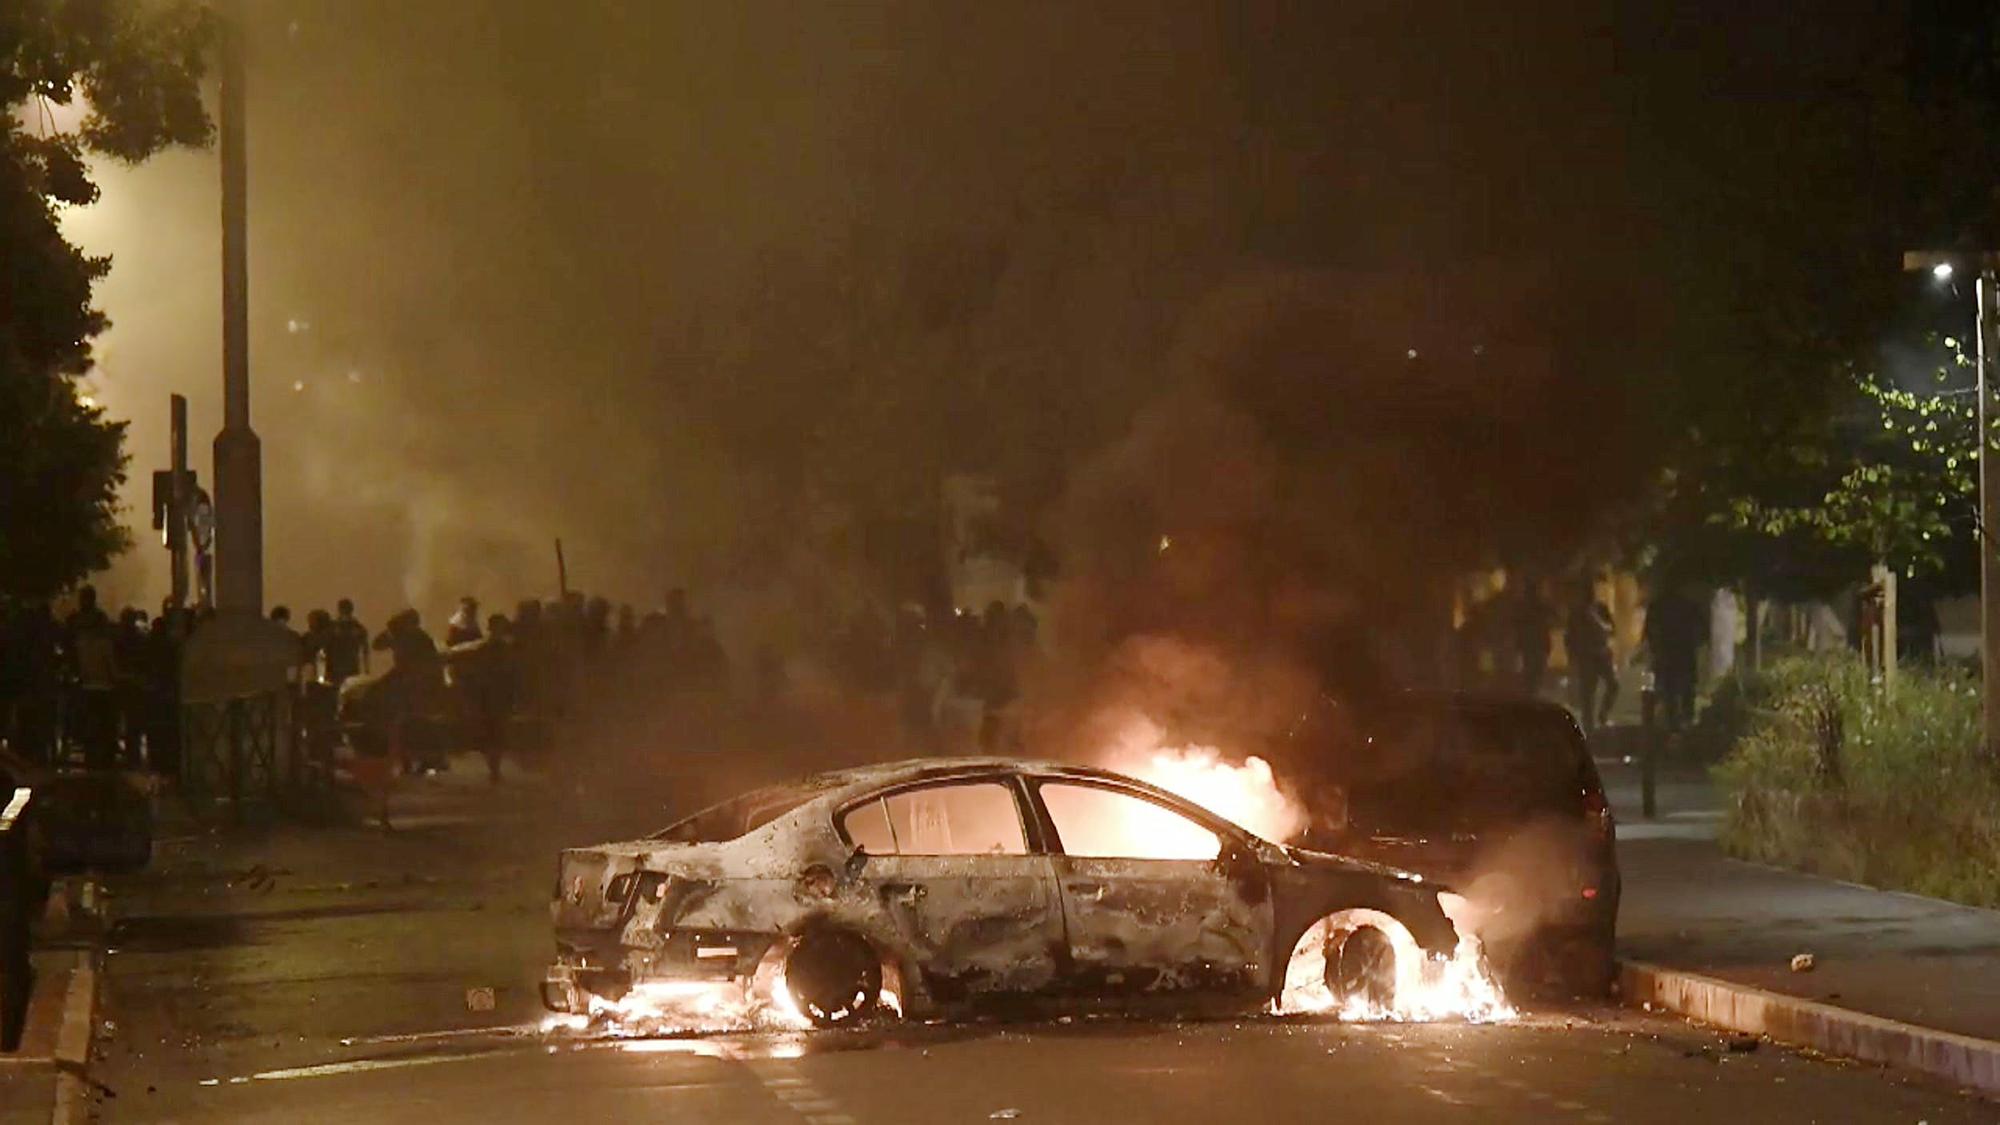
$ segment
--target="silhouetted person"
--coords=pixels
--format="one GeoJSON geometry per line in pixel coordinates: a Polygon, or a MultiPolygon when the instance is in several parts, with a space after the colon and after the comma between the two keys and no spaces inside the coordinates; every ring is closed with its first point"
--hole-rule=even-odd
{"type": "Polygon", "coordinates": [[[497,783],[500,778],[501,762],[507,743],[508,721],[513,709],[514,683],[514,651],[509,620],[496,613],[489,618],[482,638],[457,651],[454,661],[454,678],[460,684],[472,728],[470,732],[473,743],[488,762],[490,780],[497,783]]]}
{"type": "Polygon", "coordinates": [[[1584,583],[1569,609],[1565,624],[1565,643],[1570,665],[1578,719],[1587,733],[1603,725],[1608,721],[1619,691],[1612,648],[1613,623],[1609,610],[1597,599],[1591,585],[1584,583]]]}
{"type": "Polygon", "coordinates": [[[1512,607],[1512,638],[1517,660],[1518,677],[1517,688],[1526,696],[1538,696],[1549,663],[1551,648],[1551,632],[1554,625],[1554,612],[1535,581],[1524,581],[1512,607]]]}
{"type": "Polygon", "coordinates": [[[278,604],[270,610],[268,615],[271,622],[285,629],[292,637],[294,644],[293,666],[288,673],[288,679],[296,689],[302,686],[307,676],[304,670],[312,659],[304,635],[292,626],[292,615],[288,606],[278,604]]]}
{"type": "Polygon", "coordinates": [[[338,600],[336,616],[330,626],[322,649],[325,680],[337,688],[346,680],[367,671],[369,640],[369,630],[356,618],[354,604],[350,599],[342,598],[338,600]]]}
{"type": "Polygon", "coordinates": [[[318,681],[323,679],[322,673],[325,651],[333,631],[333,619],[331,614],[321,608],[308,611],[306,627],[301,636],[301,644],[305,662],[308,668],[308,680],[318,681]]]}
{"type": "Polygon", "coordinates": [[[440,768],[440,749],[427,722],[443,690],[443,665],[436,643],[422,627],[418,610],[406,609],[392,617],[386,629],[374,639],[373,649],[391,653],[394,667],[382,677],[380,689],[388,693],[384,699],[392,728],[412,764],[430,768],[440,768]]]}
{"type": "Polygon", "coordinates": [[[479,605],[476,599],[468,595],[461,598],[457,610],[449,620],[445,640],[446,647],[454,647],[482,639],[483,635],[479,618],[479,605]]]}
{"type": "Polygon", "coordinates": [[[1698,652],[1706,638],[1706,616],[1701,607],[1678,590],[1670,588],[1654,598],[1647,608],[1644,639],[1654,670],[1665,722],[1669,730],[1680,730],[1693,721],[1695,713],[1695,693],[1698,652]]]}
{"type": "Polygon", "coordinates": [[[92,768],[109,768],[115,765],[118,715],[116,690],[118,676],[116,658],[117,640],[114,625],[98,605],[95,587],[85,586],[79,591],[77,608],[65,622],[64,635],[76,711],[70,733],[83,750],[86,765],[92,768]]]}
{"type": "Polygon", "coordinates": [[[168,601],[152,625],[146,641],[145,666],[148,707],[148,766],[154,773],[167,777],[178,777],[181,755],[180,718],[180,674],[182,649],[188,632],[188,613],[168,601]]]}

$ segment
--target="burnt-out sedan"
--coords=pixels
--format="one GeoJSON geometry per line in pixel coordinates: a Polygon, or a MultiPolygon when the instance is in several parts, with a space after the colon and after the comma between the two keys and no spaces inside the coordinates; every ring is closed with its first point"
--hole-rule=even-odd
{"type": "Polygon", "coordinates": [[[888,1009],[916,1014],[1009,1000],[1093,1003],[1148,998],[1256,1009],[1302,988],[1331,1004],[1393,1011],[1398,992],[1461,950],[1437,888],[1421,877],[1353,859],[1276,845],[1159,788],[1104,770],[991,758],[917,760],[835,772],[743,794],[645,839],[563,851],[552,906],[557,955],[542,988],[551,1010],[582,1015],[620,1012],[633,996],[732,993],[822,1026],[888,1009]]]}

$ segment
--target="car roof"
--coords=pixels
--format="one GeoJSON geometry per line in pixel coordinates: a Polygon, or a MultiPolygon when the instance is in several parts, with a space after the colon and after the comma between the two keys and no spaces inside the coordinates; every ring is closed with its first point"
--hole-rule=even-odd
{"type": "Polygon", "coordinates": [[[996,756],[954,756],[904,759],[845,768],[826,772],[804,780],[829,787],[868,787],[987,771],[1020,772],[1074,777],[1079,779],[1112,781],[1150,789],[1156,788],[1138,778],[1107,769],[1053,761],[996,756]]]}

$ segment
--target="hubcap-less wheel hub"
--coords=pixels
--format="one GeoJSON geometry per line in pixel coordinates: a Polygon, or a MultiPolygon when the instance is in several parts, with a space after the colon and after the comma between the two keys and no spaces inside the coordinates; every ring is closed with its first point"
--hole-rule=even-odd
{"type": "Polygon", "coordinates": [[[819,1025],[828,1026],[855,1018],[873,1009],[881,989],[881,967],[871,948],[857,936],[839,932],[820,932],[803,936],[787,960],[785,985],[802,1012],[819,1025]]]}
{"type": "Polygon", "coordinates": [[[1342,937],[1336,956],[1328,960],[1327,983],[1334,996],[1344,1003],[1359,998],[1375,1008],[1390,1008],[1395,1000],[1395,951],[1386,934],[1374,926],[1363,926],[1342,937]]]}

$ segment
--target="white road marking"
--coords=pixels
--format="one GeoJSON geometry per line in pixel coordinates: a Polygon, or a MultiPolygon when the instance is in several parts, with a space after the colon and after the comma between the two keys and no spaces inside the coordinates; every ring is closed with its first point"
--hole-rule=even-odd
{"type": "MultiPolygon", "coordinates": [[[[334,1076],[345,1074],[423,1066],[520,1053],[519,1048],[509,1048],[439,1055],[429,1055],[395,1059],[367,1059],[336,1063],[281,1069],[255,1073],[247,1080],[268,1081],[334,1076]]],[[[239,1082],[245,1079],[231,1079],[230,1082],[239,1082]]]]}

